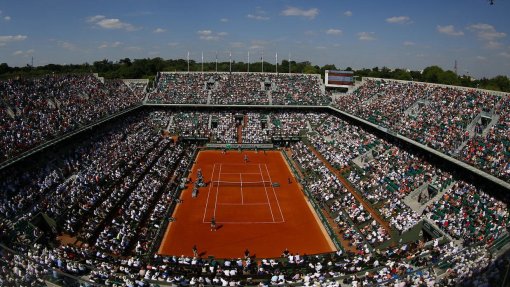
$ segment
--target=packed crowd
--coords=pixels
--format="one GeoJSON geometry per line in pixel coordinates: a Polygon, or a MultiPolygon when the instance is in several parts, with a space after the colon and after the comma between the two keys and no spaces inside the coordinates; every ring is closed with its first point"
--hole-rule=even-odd
{"type": "Polygon", "coordinates": [[[169,284],[173,286],[197,286],[202,285],[225,286],[252,286],[257,284],[261,286],[295,284],[305,286],[408,286],[482,286],[478,284],[496,284],[503,277],[508,256],[493,260],[483,246],[458,247],[451,243],[443,245],[433,244],[425,245],[423,241],[396,248],[390,248],[374,254],[357,255],[340,251],[331,254],[312,256],[284,251],[281,258],[271,259],[259,259],[259,264],[249,256],[222,260],[183,256],[155,256],[151,258],[143,258],[135,256],[123,257],[116,257],[92,248],[70,246],[64,245],[53,249],[37,244],[29,251],[20,253],[4,250],[0,263],[3,271],[0,275],[1,285],[36,286],[44,286],[43,279],[52,280],[69,285],[77,285],[77,279],[82,280],[82,284],[101,284],[109,286],[153,286],[161,284],[169,284]],[[435,276],[439,266],[447,270],[439,277],[435,276]],[[63,276],[63,272],[75,278],[63,276]]]}
{"type": "Polygon", "coordinates": [[[410,82],[402,82],[368,79],[351,94],[338,98],[335,104],[339,109],[360,117],[381,126],[386,127],[401,134],[449,155],[456,157],[505,180],[509,180],[510,168],[508,162],[510,162],[510,143],[508,139],[509,97],[472,89],[465,89],[410,82]],[[483,112],[500,117],[495,125],[488,127],[489,123],[482,124],[480,116],[483,112]],[[484,132],[486,128],[490,129],[484,132]]]}
{"type": "MultiPolygon", "coordinates": [[[[338,279],[345,285],[405,286],[409,284],[432,286],[456,285],[482,273],[487,275],[478,282],[493,282],[502,271],[500,259],[491,258],[487,247],[504,235],[510,223],[507,205],[480,189],[432,165],[423,158],[331,115],[315,113],[267,112],[187,112],[152,111],[130,116],[110,124],[87,140],[64,151],[53,161],[27,169],[3,172],[0,188],[5,191],[0,198],[0,210],[2,239],[12,243],[12,251],[5,249],[0,258],[0,284],[42,285],[42,278],[63,280],[62,272],[96,283],[109,285],[144,286],[160,283],[192,285],[209,284],[222,286],[248,284],[254,280],[263,284],[339,285],[338,279]],[[239,124],[244,142],[267,142],[273,135],[309,135],[309,141],[335,168],[345,170],[344,175],[368,202],[379,207],[379,212],[394,230],[404,232],[424,217],[430,218],[440,228],[455,239],[464,240],[466,246],[433,244],[425,246],[423,242],[408,243],[382,249],[377,247],[391,239],[390,233],[356,198],[302,141],[291,145],[292,157],[302,169],[305,177],[302,183],[316,201],[334,218],[343,240],[349,242],[349,251],[343,250],[322,256],[312,256],[288,253],[279,259],[252,258],[217,260],[183,256],[178,257],[146,256],[153,250],[154,238],[160,237],[162,224],[174,202],[175,183],[169,179],[182,177],[191,159],[195,147],[174,143],[160,131],[167,130],[172,134],[210,137],[219,143],[237,142],[239,124]],[[76,236],[85,243],[82,247],[37,245],[28,249],[26,238],[21,241],[18,233],[6,232],[15,227],[9,221],[27,221],[40,211],[58,220],[59,231],[76,236]],[[441,196],[428,203],[421,215],[403,203],[403,199],[416,189],[429,183],[440,187],[441,196]],[[439,279],[434,271],[448,261],[447,274],[439,279]],[[354,168],[354,161],[364,163],[354,168]],[[491,266],[496,266],[488,273],[483,273],[491,266]]],[[[36,230],[26,236],[36,238],[41,234],[36,230]]]]}
{"type": "Polygon", "coordinates": [[[363,155],[369,150],[381,142],[375,135],[365,132],[359,126],[351,125],[339,118],[332,116],[328,116],[323,122],[322,124],[316,127],[317,134],[313,134],[309,136],[310,140],[314,145],[314,146],[327,160],[331,164],[338,169],[341,169],[348,166],[353,159],[361,155],[363,155]]]}
{"type": "Polygon", "coordinates": [[[268,114],[264,113],[258,113],[249,112],[245,115],[246,119],[243,123],[242,134],[242,138],[243,142],[252,143],[267,143],[271,142],[271,130],[268,119],[268,114]]]}
{"type": "Polygon", "coordinates": [[[507,181],[510,181],[510,96],[506,96],[495,109],[499,118],[496,124],[491,127],[484,133],[476,133],[474,137],[469,140],[459,155],[460,158],[490,173],[498,176],[507,181]]]}
{"type": "Polygon", "coordinates": [[[210,90],[208,89],[207,82],[209,79],[206,74],[198,73],[159,73],[156,80],[157,81],[156,88],[148,96],[148,102],[163,103],[188,104],[207,104],[210,90]]]}
{"type": "MultiPolygon", "coordinates": [[[[346,173],[346,178],[352,183],[359,193],[373,205],[378,207],[380,214],[389,221],[390,225],[401,233],[413,226],[425,215],[435,221],[439,227],[456,239],[463,239],[470,242],[485,242],[489,244],[503,235],[510,222],[507,205],[492,197],[482,190],[427,162],[422,155],[415,155],[398,146],[377,137],[360,128],[354,128],[341,119],[330,116],[324,123],[316,128],[317,134],[310,138],[310,142],[325,158],[330,163],[338,169],[348,168],[352,165],[357,166],[346,173]],[[420,215],[404,203],[404,199],[420,187],[433,185],[442,196],[425,200],[423,204],[429,204],[420,215]],[[357,156],[359,161],[355,165],[352,160],[357,156]]],[[[356,214],[354,210],[347,214],[356,214]]]]}
{"type": "MultiPolygon", "coordinates": [[[[369,156],[365,156],[364,168],[353,169],[347,176],[361,194],[374,205],[380,206],[382,201],[390,206],[381,205],[380,212],[389,221],[391,226],[401,232],[413,226],[424,216],[430,218],[444,231],[455,239],[462,240],[465,247],[481,242],[483,246],[465,250],[454,256],[454,263],[448,265],[447,276],[443,276],[443,284],[453,285],[468,282],[486,283],[500,276],[501,265],[482,280],[475,280],[473,276],[483,274],[489,264],[495,264],[486,248],[498,239],[506,235],[510,224],[507,205],[472,185],[452,176],[448,173],[431,165],[420,156],[413,155],[398,147],[382,141],[373,145],[369,156]],[[442,196],[429,202],[422,214],[418,214],[401,201],[411,191],[424,184],[433,184],[440,189],[442,196]]],[[[373,237],[383,241],[389,239],[382,228],[373,220],[362,216],[356,222],[354,218],[360,213],[357,201],[347,203],[355,209],[348,209],[339,220],[343,239],[350,239],[361,248],[362,234],[372,246],[379,241],[373,237]],[[372,222],[356,231],[348,223],[358,224],[364,220],[372,222]]],[[[327,158],[335,158],[349,156],[350,150],[341,153],[342,147],[347,144],[341,141],[335,142],[328,127],[333,125],[338,129],[331,129],[341,135],[344,127],[339,128],[340,120],[326,119],[327,124],[316,128],[319,132],[314,139],[309,141],[327,158]]],[[[317,158],[303,151],[307,149],[302,143],[298,143],[292,148],[296,159],[303,167],[306,175],[311,169],[318,173],[327,171],[317,158]],[[314,170],[314,165],[319,167],[314,170]]],[[[317,184],[323,187],[326,198],[330,198],[331,185],[317,178],[313,177],[310,183],[305,181],[304,186],[310,188],[317,184]]],[[[397,281],[403,286],[423,280],[409,275],[406,280],[397,281]]],[[[457,252],[459,248],[452,246],[442,251],[446,257],[457,252]]],[[[359,149],[371,141],[359,143],[347,140],[354,150],[359,149]]],[[[359,130],[357,138],[370,138],[366,131],[359,130]]],[[[342,199],[347,200],[351,197],[343,195],[342,199]]],[[[335,177],[326,182],[336,182],[335,177]]],[[[346,166],[338,165],[339,169],[346,166]]],[[[331,212],[336,209],[330,207],[331,212]]]]}
{"type": "Polygon", "coordinates": [[[80,127],[140,103],[143,95],[135,93],[120,81],[107,81],[103,83],[92,74],[83,75],[50,75],[39,78],[27,79],[13,79],[0,81],[0,125],[2,129],[2,135],[0,139],[0,161],[4,161],[17,155],[42,143],[74,130],[80,127]]]}
{"type": "MultiPolygon", "coordinates": [[[[116,122],[84,142],[65,151],[49,163],[27,169],[2,171],[0,188],[4,191],[0,198],[1,239],[11,241],[14,251],[5,250],[0,258],[0,284],[40,285],[42,278],[61,278],[59,271],[105,285],[148,286],[153,283],[232,285],[248,284],[248,276],[266,284],[338,285],[337,278],[353,286],[372,284],[382,285],[391,284],[454,285],[479,275],[475,284],[487,284],[500,276],[501,265],[489,255],[487,247],[506,234],[510,221],[507,205],[489,195],[480,188],[432,165],[424,159],[340,119],[327,114],[278,112],[261,113],[152,111],[139,114],[116,122]],[[178,135],[205,137],[220,143],[246,142],[251,143],[269,142],[273,136],[295,136],[307,134],[309,141],[335,168],[348,171],[344,174],[362,197],[376,207],[392,229],[402,233],[426,217],[453,238],[464,242],[465,248],[453,244],[425,246],[421,243],[402,244],[395,248],[381,249],[376,248],[391,239],[389,233],[340,182],[302,141],[291,146],[294,159],[304,171],[303,185],[318,203],[332,215],[343,238],[355,252],[341,250],[325,256],[285,254],[282,260],[261,259],[258,264],[250,258],[217,261],[191,257],[145,257],[153,248],[153,239],[160,236],[162,223],[174,201],[175,183],[169,179],[182,177],[195,149],[162,136],[162,130],[178,135]],[[21,234],[15,222],[26,222],[40,211],[57,220],[58,231],[75,236],[87,243],[81,247],[71,246],[54,247],[39,245],[29,249],[27,242],[42,235],[37,229],[21,234]],[[403,200],[415,190],[426,185],[438,186],[440,197],[424,201],[427,205],[422,213],[412,210],[403,200]],[[439,280],[430,265],[437,266],[449,262],[446,276],[439,280]],[[353,169],[353,160],[361,161],[362,165],[353,169]],[[492,265],[492,272],[484,273],[492,265]]],[[[395,130],[443,152],[455,155],[505,179],[510,176],[509,153],[510,98],[474,91],[407,83],[369,81],[351,96],[347,96],[337,103],[344,110],[395,130]],[[466,128],[479,113],[489,109],[499,116],[497,123],[486,130],[480,124],[470,140],[466,128]],[[466,143],[460,154],[455,150],[466,143]]],[[[26,80],[8,80],[0,83],[2,99],[0,113],[5,134],[2,138],[2,161],[55,137],[139,103],[143,97],[143,85],[128,85],[118,80],[102,82],[90,75],[82,76],[68,75],[26,80]]],[[[315,78],[303,75],[235,75],[174,74],[160,74],[157,91],[149,95],[149,100],[180,103],[246,104],[327,104],[328,100],[315,78]]]]}
{"type": "Polygon", "coordinates": [[[242,143],[271,143],[273,137],[286,137],[299,136],[308,130],[312,125],[316,125],[324,120],[325,115],[318,113],[299,113],[277,112],[258,112],[260,113],[242,111],[238,112],[207,112],[185,111],[172,112],[168,111],[158,111],[151,114],[170,134],[184,137],[207,138],[212,142],[219,143],[237,143],[239,138],[238,130],[239,126],[241,130],[241,139],[242,143]]]}
{"type": "Polygon", "coordinates": [[[219,74],[215,77],[214,77],[217,83],[216,89],[213,90],[211,100],[211,104],[252,104],[265,105],[269,104],[268,90],[265,87],[265,82],[267,79],[267,74],[259,73],[255,74],[241,73],[236,73],[232,74],[219,74]]]}
{"type": "Polygon", "coordinates": [[[165,73],[158,74],[157,78],[156,89],[149,94],[148,101],[153,103],[198,104],[227,104],[266,105],[270,104],[277,105],[328,105],[331,101],[331,95],[325,91],[320,78],[315,75],[291,74],[256,73],[165,73]]]}
{"type": "Polygon", "coordinates": [[[293,74],[279,74],[278,76],[274,76],[273,79],[276,88],[272,93],[272,103],[280,105],[326,105],[330,103],[331,99],[329,94],[325,92],[324,87],[321,82],[321,78],[315,75],[293,74]]]}
{"type": "Polygon", "coordinates": [[[310,152],[302,142],[298,142],[292,145],[293,158],[297,161],[304,171],[304,187],[308,189],[318,203],[328,208],[332,216],[340,227],[343,234],[343,239],[348,240],[350,245],[352,246],[362,254],[370,253],[371,247],[366,240],[365,236],[369,237],[369,241],[373,243],[381,243],[389,238],[388,233],[384,230],[379,228],[380,226],[364,208],[344,186],[340,182],[338,178],[328,170],[322,162],[310,152]],[[372,231],[365,227],[373,225],[376,232],[375,236],[373,237],[372,231]]]}

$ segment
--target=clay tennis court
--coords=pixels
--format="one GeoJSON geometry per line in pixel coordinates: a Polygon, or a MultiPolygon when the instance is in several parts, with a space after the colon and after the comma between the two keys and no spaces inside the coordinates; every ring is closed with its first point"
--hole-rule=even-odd
{"type": "Polygon", "coordinates": [[[207,186],[200,188],[197,198],[192,197],[192,184],[188,184],[188,188],[184,190],[181,196],[182,203],[178,204],[173,215],[175,221],[169,224],[158,253],[166,255],[179,255],[193,256],[192,248],[195,243],[201,257],[213,256],[219,258],[242,257],[245,249],[249,249],[252,255],[259,257],[279,257],[284,249],[288,248],[290,252],[304,254],[314,254],[328,252],[335,250],[332,242],[307,203],[307,199],[295,181],[280,151],[241,151],[229,151],[225,153],[214,150],[200,151],[195,161],[190,177],[195,181],[200,168],[207,186]],[[217,231],[211,231],[211,217],[216,219],[217,231]],[[279,187],[272,186],[274,182],[279,183],[279,187]],[[291,177],[291,184],[287,181],[291,177]],[[248,159],[245,163],[245,154],[248,159]]]}

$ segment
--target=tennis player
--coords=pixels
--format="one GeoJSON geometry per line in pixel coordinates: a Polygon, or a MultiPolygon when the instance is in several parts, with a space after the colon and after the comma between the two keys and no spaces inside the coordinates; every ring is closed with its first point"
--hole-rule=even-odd
{"type": "Polygon", "coordinates": [[[216,222],[214,216],[211,218],[211,231],[215,231],[217,230],[216,226],[216,222]]]}
{"type": "Polygon", "coordinates": [[[247,163],[248,161],[248,157],[246,153],[244,156],[244,162],[247,163]]]}

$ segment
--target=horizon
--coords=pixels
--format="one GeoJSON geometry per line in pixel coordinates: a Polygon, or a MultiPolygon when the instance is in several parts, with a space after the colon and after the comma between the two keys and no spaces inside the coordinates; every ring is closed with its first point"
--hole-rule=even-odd
{"type": "Polygon", "coordinates": [[[510,6],[509,1],[497,1],[491,6],[486,0],[441,2],[437,0],[417,3],[410,1],[365,1],[353,3],[330,1],[279,1],[261,0],[247,3],[228,0],[205,2],[193,0],[184,2],[169,2],[158,0],[139,2],[132,0],[120,2],[96,0],[76,3],[59,0],[51,1],[32,1],[0,3],[0,62],[13,67],[22,67],[34,61],[34,66],[94,63],[105,58],[115,63],[124,58],[136,59],[159,58],[176,60],[189,58],[200,64],[204,54],[204,62],[215,62],[216,54],[219,62],[229,61],[230,53],[233,61],[248,63],[248,51],[251,63],[260,62],[262,54],[265,62],[274,64],[278,53],[278,62],[290,59],[297,62],[307,61],[320,66],[332,64],[341,69],[350,67],[354,70],[377,67],[397,68],[416,71],[436,65],[445,70],[454,70],[457,61],[458,74],[479,78],[489,78],[499,75],[510,76],[510,20],[507,16],[510,6]]]}

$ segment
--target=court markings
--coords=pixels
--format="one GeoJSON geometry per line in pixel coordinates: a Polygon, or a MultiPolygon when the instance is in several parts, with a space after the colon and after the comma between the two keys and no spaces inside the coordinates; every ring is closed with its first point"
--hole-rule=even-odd
{"type": "MultiPolygon", "coordinates": [[[[271,186],[278,208],[280,214],[281,220],[277,220],[273,212],[273,207],[269,198],[268,187],[263,185],[267,200],[267,202],[256,202],[254,203],[244,202],[244,194],[242,184],[242,174],[260,175],[263,183],[265,178],[261,164],[224,164],[227,166],[246,166],[248,165],[258,167],[259,171],[258,173],[254,172],[245,173],[233,172],[221,172],[223,165],[223,163],[216,164],[215,162],[211,175],[211,182],[213,182],[215,177],[216,165],[219,165],[218,180],[219,183],[221,180],[221,175],[232,174],[239,174],[241,186],[240,185],[241,199],[241,203],[224,203],[218,202],[219,193],[220,191],[218,184],[215,189],[212,189],[212,184],[209,184],[208,193],[204,210],[203,223],[211,223],[206,218],[209,205],[209,200],[212,192],[216,191],[214,202],[213,217],[215,217],[217,223],[226,224],[265,224],[284,223],[285,221],[275,189],[271,184],[271,186]],[[268,205],[273,221],[219,221],[216,217],[216,212],[219,206],[261,206],[268,205]]],[[[271,177],[266,163],[263,165],[271,183],[271,177]]]]}

